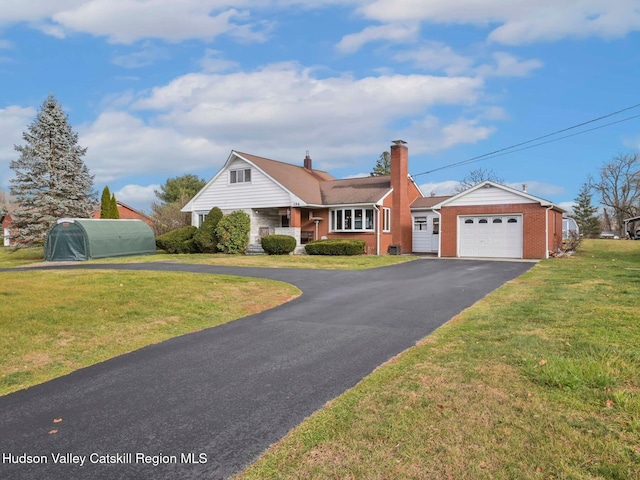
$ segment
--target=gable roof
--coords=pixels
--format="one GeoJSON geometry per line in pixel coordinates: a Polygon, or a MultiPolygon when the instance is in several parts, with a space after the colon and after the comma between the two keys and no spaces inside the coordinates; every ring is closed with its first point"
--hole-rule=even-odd
{"type": "Polygon", "coordinates": [[[494,187],[518,196],[522,197],[530,202],[537,203],[544,207],[550,207],[557,211],[564,213],[566,210],[549,201],[533,195],[521,190],[515,189],[506,185],[487,180],[476,185],[458,194],[448,198],[436,205],[434,205],[434,209],[438,209],[451,203],[471,193],[484,188],[494,187]]]}
{"type": "Polygon", "coordinates": [[[427,197],[420,197],[415,200],[411,205],[411,209],[424,209],[431,208],[440,203],[452,197],[450,196],[431,196],[427,197]]]}
{"type": "Polygon", "coordinates": [[[392,191],[389,175],[374,177],[363,177],[347,179],[337,179],[325,171],[305,168],[305,167],[233,150],[225,164],[200,192],[195,195],[182,209],[183,213],[192,211],[194,201],[223,173],[235,157],[253,165],[287,191],[297,197],[309,206],[319,206],[361,204],[372,204],[380,202],[392,191]]]}
{"type": "Polygon", "coordinates": [[[231,151],[241,158],[253,164],[286,189],[304,201],[309,204],[322,204],[322,198],[320,188],[320,183],[326,181],[335,180],[335,178],[327,172],[319,170],[310,170],[303,167],[254,155],[235,151],[231,151]]]}
{"type": "Polygon", "coordinates": [[[353,204],[370,204],[379,202],[382,199],[391,191],[390,175],[383,175],[385,176],[364,177],[336,180],[324,182],[321,185],[322,205],[328,205],[353,204]]]}

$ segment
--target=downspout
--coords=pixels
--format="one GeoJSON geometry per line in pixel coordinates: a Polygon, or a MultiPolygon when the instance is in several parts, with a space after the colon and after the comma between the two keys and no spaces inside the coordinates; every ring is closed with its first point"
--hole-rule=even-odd
{"type": "Polygon", "coordinates": [[[438,258],[441,258],[441,250],[442,236],[443,228],[442,217],[439,211],[437,210],[432,210],[438,215],[439,219],[439,224],[438,245],[438,258]]]}
{"type": "Polygon", "coordinates": [[[380,254],[381,231],[380,218],[380,210],[377,205],[374,204],[373,206],[376,212],[376,255],[379,256],[380,254]]]}

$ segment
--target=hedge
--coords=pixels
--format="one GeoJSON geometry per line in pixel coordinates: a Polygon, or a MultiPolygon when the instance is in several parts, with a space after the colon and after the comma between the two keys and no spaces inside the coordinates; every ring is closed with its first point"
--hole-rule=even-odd
{"type": "Polygon", "coordinates": [[[311,255],[360,255],[365,253],[366,242],[362,240],[346,239],[332,239],[330,240],[323,240],[313,241],[305,245],[306,252],[311,255]]]}
{"type": "Polygon", "coordinates": [[[156,245],[157,247],[170,253],[194,253],[195,249],[195,244],[193,240],[194,235],[197,230],[196,226],[185,226],[166,233],[156,238],[156,245]]]}
{"type": "Polygon", "coordinates": [[[262,237],[261,242],[263,250],[270,255],[282,255],[289,254],[294,251],[297,244],[296,240],[294,237],[286,235],[269,235],[262,237]]]}

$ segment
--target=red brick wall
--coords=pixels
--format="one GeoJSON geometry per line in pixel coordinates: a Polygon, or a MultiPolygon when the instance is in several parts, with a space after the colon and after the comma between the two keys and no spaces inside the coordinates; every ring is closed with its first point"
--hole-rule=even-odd
{"type": "Polygon", "coordinates": [[[562,243],[562,213],[554,210],[549,210],[549,221],[548,238],[549,250],[554,252],[558,250],[562,243]]]}
{"type": "MultiPolygon", "coordinates": [[[[457,216],[462,215],[488,215],[497,214],[501,215],[516,214],[523,214],[523,259],[537,259],[546,258],[547,254],[546,237],[546,208],[538,204],[528,203],[526,204],[516,204],[498,205],[443,207],[440,212],[442,216],[441,225],[441,257],[457,257],[457,216]]],[[[554,219],[561,240],[562,230],[561,213],[558,219],[554,219]],[[559,229],[557,226],[559,220],[559,229]]],[[[554,230],[550,227],[550,237],[554,230]]],[[[550,242],[550,249],[553,244],[550,242]]]]}

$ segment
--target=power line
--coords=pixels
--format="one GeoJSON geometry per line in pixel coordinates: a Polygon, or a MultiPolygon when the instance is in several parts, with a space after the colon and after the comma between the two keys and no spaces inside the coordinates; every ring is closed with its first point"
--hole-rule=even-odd
{"type": "Polygon", "coordinates": [[[588,124],[593,123],[629,110],[640,107],[640,103],[625,108],[593,119],[547,134],[522,142],[484,154],[461,161],[450,164],[427,171],[413,175],[415,177],[431,173],[456,166],[472,163],[482,160],[496,157],[524,150],[585,133],[619,123],[634,119],[640,117],[640,115],[637,115],[589,129],[579,132],[532,145],[520,149],[514,150],[515,148],[535,142],[539,140],[553,136],[588,124]]]}

